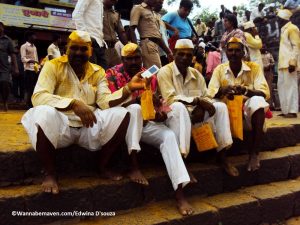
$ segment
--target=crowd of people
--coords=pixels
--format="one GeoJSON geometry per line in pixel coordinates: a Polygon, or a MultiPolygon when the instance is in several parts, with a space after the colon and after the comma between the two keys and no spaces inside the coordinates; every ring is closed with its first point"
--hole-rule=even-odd
{"type": "MultiPolygon", "coordinates": [[[[159,149],[175,192],[175,197],[179,212],[183,215],[191,215],[195,211],[186,198],[183,191],[187,184],[199,182],[186,166],[186,159],[190,152],[191,137],[198,141],[193,132],[205,124],[209,124],[217,153],[216,161],[229,176],[239,176],[239,170],[228,161],[226,155],[233,143],[233,130],[228,103],[242,96],[243,107],[235,108],[243,113],[243,128],[251,130],[253,139],[250,148],[247,170],[251,172],[260,169],[259,152],[265,130],[265,122],[266,114],[272,106],[272,81],[275,62],[267,47],[262,41],[257,32],[255,23],[262,10],[260,3],[254,18],[250,16],[239,29],[235,8],[232,12],[222,6],[219,20],[209,27],[216,27],[221,38],[209,39],[204,37],[214,37],[212,30],[208,32],[206,25],[199,19],[194,26],[188,17],[194,5],[190,0],[181,0],[178,10],[161,16],[158,12],[162,9],[163,0],[145,0],[131,9],[130,24],[126,30],[122,25],[119,14],[112,8],[118,0],[78,0],[72,16],[77,29],[71,33],[67,41],[66,54],[61,55],[59,48],[60,38],[55,36],[49,48],[45,63],[39,64],[35,44],[35,35],[31,32],[27,32],[27,42],[21,46],[19,54],[23,67],[29,109],[22,118],[22,123],[30,138],[33,148],[37,151],[45,171],[45,176],[42,186],[45,192],[57,194],[59,189],[55,167],[55,149],[77,144],[92,151],[99,151],[98,168],[102,177],[117,181],[122,179],[122,175],[110,169],[109,160],[122,141],[126,141],[130,162],[129,169],[126,174],[132,181],[142,185],[150,184],[139,167],[140,142],[144,142],[159,149]],[[158,73],[150,78],[143,78],[142,73],[154,64],[159,68],[158,73]],[[121,46],[119,53],[115,47],[118,41],[121,46]]],[[[298,108],[298,83],[297,78],[300,38],[299,29],[289,21],[293,13],[290,9],[281,9],[276,13],[281,31],[278,66],[278,89],[283,117],[297,118],[298,108]]],[[[18,58],[9,38],[4,35],[4,25],[0,22],[1,86],[2,92],[7,89],[7,78],[10,72],[9,55],[15,77],[20,73],[18,58]]]]}

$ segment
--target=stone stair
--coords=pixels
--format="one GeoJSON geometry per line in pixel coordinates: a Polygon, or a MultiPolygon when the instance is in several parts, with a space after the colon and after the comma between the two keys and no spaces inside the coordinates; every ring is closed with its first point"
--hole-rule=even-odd
{"type": "Polygon", "coordinates": [[[233,150],[234,154],[228,158],[236,165],[240,172],[240,176],[236,178],[229,177],[220,168],[210,161],[201,163],[194,159],[188,166],[199,182],[186,187],[185,191],[196,211],[195,215],[188,217],[183,217],[179,215],[175,206],[174,193],[158,151],[156,155],[152,156],[155,161],[150,163],[148,153],[143,157],[148,159],[148,163],[142,158],[143,165],[142,169],[151,184],[147,187],[142,187],[125,179],[117,183],[99,178],[93,171],[95,163],[94,154],[85,150],[75,147],[59,150],[58,157],[58,167],[61,172],[59,179],[60,189],[60,194],[55,196],[42,193],[40,187],[40,173],[41,169],[36,154],[31,148],[24,131],[19,122],[22,113],[17,113],[0,114],[0,224],[59,224],[163,224],[238,225],[258,225],[263,222],[273,222],[300,215],[300,160],[300,130],[300,120],[281,120],[276,117],[268,121],[268,130],[263,146],[264,152],[261,153],[262,166],[259,171],[252,173],[246,172],[247,155],[240,155],[237,149],[246,149],[244,145],[237,144],[233,150]],[[70,216],[12,216],[12,211],[45,212],[72,212],[76,211],[78,216],[74,217],[70,216]],[[85,218],[87,213],[101,212],[113,212],[117,215],[113,217],[104,216],[91,219],[85,218]]]}

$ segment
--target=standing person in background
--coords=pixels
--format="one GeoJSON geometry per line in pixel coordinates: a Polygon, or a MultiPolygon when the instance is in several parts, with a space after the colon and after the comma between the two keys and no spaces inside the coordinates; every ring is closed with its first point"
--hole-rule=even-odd
{"type": "Polygon", "coordinates": [[[61,42],[61,37],[59,35],[55,34],[53,34],[53,40],[52,44],[48,47],[47,51],[48,55],[48,59],[51,60],[55,58],[57,58],[61,56],[61,51],[60,53],[59,45],[61,42]]]}
{"type": "Polygon", "coordinates": [[[115,48],[115,45],[117,41],[117,37],[116,34],[118,34],[118,37],[120,41],[121,41],[123,45],[126,45],[128,41],[127,38],[124,27],[123,26],[120,19],[120,14],[113,9],[112,7],[116,4],[118,0],[103,0],[104,7],[103,28],[104,39],[107,46],[105,50],[105,56],[107,63],[108,68],[121,63],[121,59],[118,54],[115,48]]]}
{"type": "Polygon", "coordinates": [[[254,22],[255,23],[259,22],[263,20],[265,16],[265,12],[263,10],[265,6],[265,4],[264,3],[260,3],[256,8],[252,10],[250,17],[250,20],[254,22]]]}
{"type": "Polygon", "coordinates": [[[104,41],[103,30],[103,0],[78,0],[72,15],[77,30],[86,31],[91,35],[92,39],[93,54],[90,60],[93,63],[100,65],[102,68],[107,69],[107,64],[105,56],[105,52],[106,46],[104,41]]]}
{"type": "Polygon", "coordinates": [[[224,63],[228,61],[226,54],[226,46],[228,41],[233,37],[240,38],[244,45],[244,47],[246,42],[244,34],[242,30],[238,29],[238,22],[236,16],[232,14],[225,14],[224,19],[224,26],[226,31],[223,35],[220,42],[220,47],[222,50],[222,63],[224,63]]]}
{"type": "Polygon", "coordinates": [[[164,1],[150,0],[145,0],[140,4],[134,6],[131,11],[130,16],[131,41],[137,44],[137,41],[135,33],[135,29],[137,28],[140,35],[140,45],[142,52],[143,63],[145,68],[148,68],[154,65],[158,66],[160,69],[161,64],[158,47],[161,47],[167,55],[169,61],[173,61],[173,56],[172,52],[165,44],[162,38],[160,31],[160,25],[156,15],[153,10],[153,8],[157,7],[157,4],[162,4],[164,1]]]}
{"type": "Polygon", "coordinates": [[[249,50],[250,61],[255,62],[260,65],[261,69],[263,69],[264,68],[262,60],[262,58],[260,50],[262,47],[262,41],[258,34],[258,32],[256,28],[254,23],[251,21],[250,21],[243,24],[244,30],[244,34],[246,38],[246,42],[249,50]]]}
{"type": "Polygon", "coordinates": [[[267,47],[264,43],[261,50],[262,61],[263,63],[264,75],[269,87],[270,93],[270,98],[267,102],[270,104],[270,108],[272,109],[276,108],[275,107],[273,100],[273,82],[274,72],[273,74],[275,62],[273,57],[271,53],[267,51],[267,47]]]}
{"type": "MultiPolygon", "coordinates": [[[[206,67],[206,74],[205,78],[207,83],[208,84],[210,80],[214,70],[220,63],[221,65],[221,55],[216,46],[215,47],[212,43],[208,43],[207,46],[207,50],[208,52],[206,62],[207,66],[206,67]]],[[[218,44],[216,43],[215,43],[216,45],[218,44]]]]}
{"type": "Polygon", "coordinates": [[[299,67],[298,63],[300,38],[299,29],[295,25],[290,22],[290,17],[292,16],[292,12],[286,9],[282,10],[279,10],[277,15],[278,19],[279,26],[281,27],[281,32],[279,52],[278,69],[278,84],[277,84],[282,114],[282,116],[289,118],[296,118],[297,116],[299,104],[298,99],[298,86],[297,67],[299,67]]]}
{"type": "Polygon", "coordinates": [[[23,102],[24,98],[25,89],[24,78],[24,66],[21,59],[20,51],[20,47],[18,46],[16,46],[14,51],[16,56],[17,66],[18,66],[19,74],[15,75],[13,73],[12,79],[12,83],[13,83],[12,87],[12,91],[17,103],[19,102],[19,103],[23,102]]]}
{"type": "MultiPolygon", "coordinates": [[[[162,17],[162,19],[165,23],[174,27],[179,31],[179,35],[178,38],[181,39],[192,39],[193,34],[191,21],[190,21],[188,17],[193,7],[193,3],[189,0],[181,0],[179,8],[179,10],[175,12],[171,12],[166,14],[162,17]]],[[[169,30],[170,36],[176,35],[176,33],[171,30],[169,30]]]]}
{"type": "Polygon", "coordinates": [[[206,26],[204,22],[203,23],[199,17],[196,22],[195,27],[197,33],[199,37],[202,37],[204,34],[206,30],[206,26]]]}
{"type": "Polygon", "coordinates": [[[215,23],[214,26],[214,41],[215,41],[219,42],[221,38],[225,31],[225,28],[223,22],[224,14],[221,12],[220,11],[219,18],[215,23]]]}
{"type": "Polygon", "coordinates": [[[25,34],[27,42],[26,43],[22,45],[20,50],[21,54],[21,59],[23,63],[24,67],[25,75],[25,79],[26,99],[27,107],[32,107],[31,98],[32,95],[38,78],[38,56],[36,46],[34,45],[36,41],[36,36],[33,32],[29,32],[25,34]]]}
{"type": "Polygon", "coordinates": [[[11,65],[10,67],[9,56],[11,61],[12,66],[12,70],[13,76],[18,76],[19,72],[14,51],[12,42],[10,38],[3,33],[5,29],[4,25],[1,21],[0,24],[0,88],[5,111],[9,110],[8,109],[8,100],[10,89],[10,73],[11,65]]]}

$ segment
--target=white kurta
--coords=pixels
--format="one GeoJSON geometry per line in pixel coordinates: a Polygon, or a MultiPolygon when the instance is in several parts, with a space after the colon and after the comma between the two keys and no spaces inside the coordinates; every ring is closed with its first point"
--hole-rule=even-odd
{"type": "Polygon", "coordinates": [[[278,71],[278,82],[277,84],[282,113],[284,114],[291,113],[297,113],[299,105],[298,98],[297,73],[298,72],[289,73],[288,69],[289,65],[295,66],[299,68],[298,62],[299,52],[300,37],[299,30],[295,25],[289,22],[281,28],[281,35],[279,52],[278,71]]]}

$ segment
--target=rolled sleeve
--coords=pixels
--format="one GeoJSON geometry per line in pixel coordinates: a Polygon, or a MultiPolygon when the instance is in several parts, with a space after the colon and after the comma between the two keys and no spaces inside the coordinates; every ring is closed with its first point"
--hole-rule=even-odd
{"type": "Polygon", "coordinates": [[[88,7],[91,2],[91,0],[79,0],[76,5],[74,10],[72,14],[72,17],[75,23],[75,25],[77,30],[87,31],[86,25],[84,21],[84,14],[88,7]]]}
{"type": "Polygon", "coordinates": [[[171,68],[165,67],[164,67],[160,69],[157,75],[158,83],[160,91],[164,99],[166,100],[168,105],[170,105],[176,101],[174,100],[180,98],[180,96],[177,96],[177,98],[175,98],[176,96],[176,91],[172,81],[172,72],[171,68]]]}
{"type": "Polygon", "coordinates": [[[221,86],[221,81],[220,76],[221,70],[221,66],[218,66],[214,71],[208,86],[208,95],[210,98],[214,98],[217,93],[218,93],[219,89],[221,86]]]}
{"type": "Polygon", "coordinates": [[[138,25],[141,14],[141,10],[140,10],[139,6],[134,6],[131,11],[130,16],[130,26],[136,26],[138,25]]]}
{"type": "Polygon", "coordinates": [[[254,76],[254,88],[255,90],[262,91],[265,95],[266,97],[264,98],[269,99],[270,97],[270,92],[269,87],[266,80],[263,72],[261,67],[258,64],[256,68],[256,69],[253,70],[254,76]]]}

